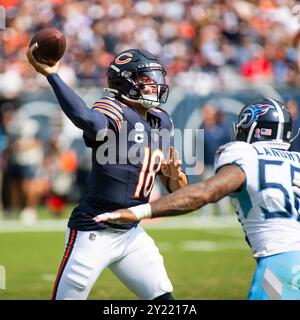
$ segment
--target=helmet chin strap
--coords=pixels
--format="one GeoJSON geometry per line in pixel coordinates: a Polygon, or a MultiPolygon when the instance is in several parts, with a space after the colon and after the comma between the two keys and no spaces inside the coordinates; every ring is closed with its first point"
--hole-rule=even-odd
{"type": "Polygon", "coordinates": [[[146,100],[138,100],[141,105],[148,109],[150,109],[155,108],[159,106],[159,102],[157,102],[146,100]]]}
{"type": "Polygon", "coordinates": [[[152,97],[153,99],[153,96],[151,95],[143,95],[143,98],[145,99],[140,99],[138,100],[140,104],[144,106],[145,108],[149,108],[149,109],[153,108],[158,107],[160,103],[156,101],[151,100],[152,97]]]}
{"type": "MultiPolygon", "coordinates": [[[[136,99],[131,99],[126,96],[122,94],[121,93],[121,97],[125,100],[132,102],[137,103],[148,109],[151,109],[159,106],[160,103],[156,101],[155,101],[140,99],[134,100],[136,99]]],[[[104,88],[104,91],[108,92],[112,97],[115,97],[119,92],[118,90],[110,88],[104,88]]]]}
{"type": "Polygon", "coordinates": [[[122,98],[128,101],[132,102],[137,103],[148,109],[151,109],[156,107],[161,103],[157,102],[148,100],[138,99],[137,100],[131,99],[124,95],[121,95],[122,98]]]}

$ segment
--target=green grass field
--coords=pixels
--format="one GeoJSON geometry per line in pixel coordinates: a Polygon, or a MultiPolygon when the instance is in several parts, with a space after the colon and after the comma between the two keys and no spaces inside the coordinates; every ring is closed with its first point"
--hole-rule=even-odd
{"type": "MultiPolygon", "coordinates": [[[[149,234],[154,238],[163,256],[168,273],[174,287],[174,296],[178,299],[246,299],[248,290],[255,266],[251,253],[244,240],[242,230],[238,227],[222,229],[151,229],[146,228],[149,234]]],[[[64,249],[64,232],[11,232],[9,233],[0,233],[0,265],[4,266],[6,271],[6,290],[0,290],[0,299],[50,299],[52,288],[64,249]]],[[[138,299],[107,269],[99,278],[91,292],[89,299],[138,299]]]]}

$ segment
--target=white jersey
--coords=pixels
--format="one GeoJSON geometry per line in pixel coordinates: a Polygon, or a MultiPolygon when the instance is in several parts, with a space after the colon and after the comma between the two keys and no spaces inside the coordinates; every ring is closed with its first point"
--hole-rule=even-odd
{"type": "Polygon", "coordinates": [[[250,144],[243,142],[233,142],[222,146],[218,149],[215,160],[215,172],[224,165],[233,164],[239,166],[244,172],[246,176],[246,181],[241,191],[238,193],[230,195],[237,212],[239,220],[243,228],[246,235],[246,239],[250,246],[255,257],[262,257],[289,251],[300,250],[300,217],[299,213],[300,201],[293,193],[292,182],[295,177],[300,176],[300,153],[285,151],[264,147],[261,142],[250,144]]]}

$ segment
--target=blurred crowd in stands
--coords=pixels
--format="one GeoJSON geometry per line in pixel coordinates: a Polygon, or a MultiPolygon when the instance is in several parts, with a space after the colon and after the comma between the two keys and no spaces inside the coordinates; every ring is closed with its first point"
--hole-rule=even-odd
{"type": "Polygon", "coordinates": [[[203,94],[217,91],[225,87],[237,85],[242,81],[266,81],[285,84],[298,85],[300,81],[297,65],[297,34],[300,22],[293,9],[298,2],[289,0],[257,0],[253,1],[233,0],[155,0],[151,1],[119,0],[87,0],[83,1],[65,0],[1,0],[0,4],[6,8],[7,28],[0,33],[1,46],[0,51],[0,90],[7,95],[12,95],[24,90],[35,90],[44,84],[27,63],[25,51],[33,34],[42,28],[52,26],[61,30],[66,35],[68,48],[60,72],[70,84],[88,80],[101,86],[106,85],[105,74],[106,69],[115,54],[127,48],[143,48],[158,56],[162,64],[168,69],[169,83],[178,84],[203,94]]]}
{"type": "MultiPolygon", "coordinates": [[[[4,206],[12,212],[18,206],[25,209],[24,215],[30,217],[36,214],[30,210],[44,199],[53,212],[60,212],[64,207],[67,186],[73,185],[75,178],[83,191],[89,166],[79,166],[78,154],[61,139],[57,132],[48,137],[47,143],[38,136],[35,120],[18,121],[14,116],[22,95],[34,95],[48,86],[47,81],[33,70],[27,61],[25,52],[33,34],[43,28],[50,26],[58,28],[66,35],[67,49],[60,67],[60,74],[65,81],[74,88],[106,86],[106,69],[116,53],[129,48],[143,48],[157,56],[168,72],[168,82],[171,87],[179,86],[188,92],[204,96],[228,89],[234,89],[253,84],[266,83],[270,85],[296,87],[300,85],[300,75],[298,65],[298,50],[300,21],[295,12],[296,0],[255,0],[251,1],[237,0],[154,0],[150,1],[122,0],[25,0],[0,0],[0,5],[6,9],[6,29],[0,31],[0,108],[1,122],[0,131],[1,175],[0,179],[4,180],[2,193],[4,206]]],[[[203,128],[207,130],[207,142],[205,157],[206,165],[211,166],[214,152],[218,145],[230,140],[228,122],[212,104],[203,108],[203,128]]],[[[295,119],[299,125],[297,102],[290,97],[295,119]]]]}

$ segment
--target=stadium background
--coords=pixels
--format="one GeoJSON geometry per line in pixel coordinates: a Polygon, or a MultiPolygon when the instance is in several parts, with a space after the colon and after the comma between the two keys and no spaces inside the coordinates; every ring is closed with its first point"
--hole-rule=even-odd
{"type": "MultiPolygon", "coordinates": [[[[104,94],[106,69],[115,54],[127,48],[143,48],[155,54],[167,69],[171,95],[165,108],[171,114],[176,128],[204,128],[208,134],[210,144],[204,139],[204,158],[206,170],[203,175],[190,177],[191,182],[196,182],[211,173],[211,159],[216,146],[229,140],[230,123],[243,104],[257,97],[269,96],[287,103],[290,107],[297,129],[300,125],[297,106],[300,101],[298,60],[299,20],[295,13],[296,1],[272,0],[250,1],[215,1],[211,0],[147,1],[122,0],[118,1],[0,0],[6,14],[6,29],[0,30],[0,151],[1,173],[0,264],[6,269],[6,290],[0,290],[0,299],[48,299],[63,250],[64,229],[69,212],[84,191],[89,164],[89,152],[81,140],[81,134],[62,113],[45,79],[37,74],[27,62],[25,52],[32,35],[43,27],[52,26],[62,30],[67,40],[67,50],[61,64],[60,75],[90,105],[104,94]],[[37,210],[37,221],[27,219],[28,210],[37,210]]],[[[250,251],[244,242],[242,232],[229,205],[225,202],[223,208],[212,206],[186,217],[145,222],[145,226],[156,241],[165,259],[166,266],[173,283],[175,297],[183,299],[245,299],[254,267],[250,251]]],[[[130,299],[135,297],[115,279],[109,271],[105,272],[91,293],[91,299],[130,299]]],[[[293,144],[293,150],[300,151],[300,140],[293,144]]],[[[162,191],[156,186],[153,197],[159,196],[162,191]]]]}

